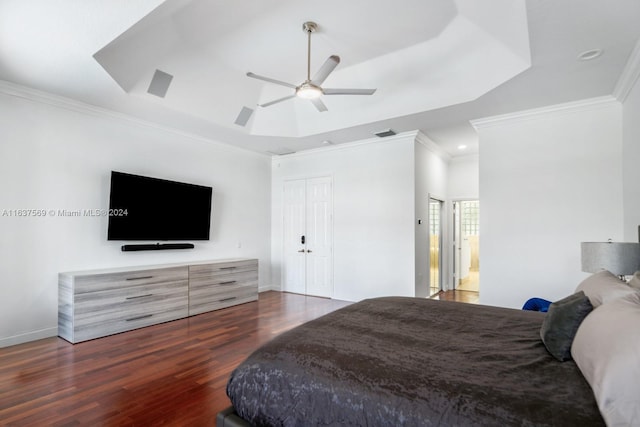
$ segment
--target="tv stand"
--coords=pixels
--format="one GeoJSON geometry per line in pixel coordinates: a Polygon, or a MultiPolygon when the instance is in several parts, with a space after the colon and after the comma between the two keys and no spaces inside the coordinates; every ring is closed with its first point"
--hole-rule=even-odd
{"type": "Polygon", "coordinates": [[[123,245],[121,248],[122,251],[135,251],[158,250],[186,249],[193,249],[194,245],[190,243],[168,243],[162,244],[158,243],[156,244],[135,244],[123,245]]]}
{"type": "Polygon", "coordinates": [[[252,301],[258,300],[258,259],[237,258],[148,266],[126,267],[87,271],[59,273],[58,335],[71,343],[75,343],[160,323],[179,319],[252,301]]]}

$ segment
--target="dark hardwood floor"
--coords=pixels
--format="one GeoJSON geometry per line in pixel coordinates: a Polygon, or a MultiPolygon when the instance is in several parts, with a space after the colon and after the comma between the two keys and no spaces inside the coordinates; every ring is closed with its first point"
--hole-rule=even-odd
{"type": "Polygon", "coordinates": [[[273,337],[297,325],[350,304],[347,302],[279,292],[261,293],[259,301],[73,345],[59,338],[50,338],[0,349],[0,426],[214,426],[216,413],[230,405],[225,393],[226,382],[231,371],[256,348],[273,337]]]}
{"type": "Polygon", "coordinates": [[[256,348],[276,335],[297,325],[349,304],[348,302],[276,292],[260,293],[260,301],[73,345],[59,338],[51,338],[0,349],[0,426],[164,426],[215,426],[215,415],[230,404],[225,392],[226,382],[231,371],[256,348]]]}

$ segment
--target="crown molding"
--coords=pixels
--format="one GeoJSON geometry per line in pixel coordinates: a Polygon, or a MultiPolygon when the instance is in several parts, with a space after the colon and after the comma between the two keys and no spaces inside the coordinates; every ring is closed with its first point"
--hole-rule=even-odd
{"type": "Polygon", "coordinates": [[[402,140],[410,139],[422,145],[428,150],[442,158],[447,162],[451,161],[452,157],[438,145],[422,132],[418,130],[414,130],[400,133],[396,135],[382,138],[376,137],[352,142],[333,145],[326,147],[321,147],[288,154],[277,155],[272,157],[273,163],[283,158],[287,158],[302,157],[316,154],[355,148],[366,145],[386,143],[393,143],[402,140]]]}
{"type": "Polygon", "coordinates": [[[452,156],[443,149],[433,141],[426,135],[420,131],[418,131],[416,137],[416,141],[426,148],[428,150],[437,155],[447,162],[449,162],[452,160],[452,156]]]}
{"type": "Polygon", "coordinates": [[[316,154],[355,148],[366,145],[397,142],[399,140],[405,140],[409,138],[416,140],[419,131],[415,130],[399,133],[392,136],[381,138],[379,137],[369,138],[352,142],[336,144],[325,147],[321,147],[288,154],[276,155],[272,157],[272,161],[275,162],[284,158],[302,157],[316,154]]]}
{"type": "Polygon", "coordinates": [[[478,152],[474,153],[459,155],[451,158],[451,163],[460,163],[470,161],[478,161],[479,159],[479,153],[478,152]]]}
{"type": "Polygon", "coordinates": [[[139,126],[153,129],[169,133],[193,140],[197,142],[209,144],[230,151],[236,152],[249,153],[261,157],[271,157],[267,154],[261,153],[245,149],[211,139],[203,136],[183,131],[179,129],[154,122],[138,118],[128,114],[93,105],[70,98],[64,97],[6,81],[0,79],[0,94],[23,99],[29,101],[96,117],[113,119],[130,123],[139,126]]]}
{"type": "Polygon", "coordinates": [[[640,40],[638,40],[618,80],[614,89],[613,95],[619,102],[624,103],[626,99],[640,77],[640,40]]]}
{"type": "Polygon", "coordinates": [[[507,123],[524,121],[533,119],[547,114],[570,113],[585,111],[606,107],[613,105],[620,105],[620,102],[611,94],[606,96],[598,97],[554,105],[495,116],[473,120],[470,121],[471,125],[477,130],[507,123]]]}

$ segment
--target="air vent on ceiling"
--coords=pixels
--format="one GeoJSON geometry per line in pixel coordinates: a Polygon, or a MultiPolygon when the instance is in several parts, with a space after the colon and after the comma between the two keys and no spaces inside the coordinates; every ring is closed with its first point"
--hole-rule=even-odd
{"type": "Polygon", "coordinates": [[[170,84],[174,76],[157,69],[154,74],[148,89],[148,93],[164,98],[166,94],[170,84]]]}
{"type": "Polygon", "coordinates": [[[295,151],[289,148],[283,147],[284,148],[274,149],[276,150],[267,151],[267,153],[274,155],[282,155],[291,154],[295,153],[295,151]]]}
{"type": "Polygon", "coordinates": [[[391,129],[387,129],[375,133],[373,134],[381,138],[387,137],[391,136],[396,135],[396,132],[391,129]]]}
{"type": "Polygon", "coordinates": [[[234,123],[237,125],[242,126],[244,127],[247,123],[254,111],[253,109],[246,107],[243,106],[234,123]]]}

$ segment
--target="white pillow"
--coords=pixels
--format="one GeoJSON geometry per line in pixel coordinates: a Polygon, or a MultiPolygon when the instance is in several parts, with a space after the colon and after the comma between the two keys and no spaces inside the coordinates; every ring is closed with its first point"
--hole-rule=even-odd
{"type": "Polygon", "coordinates": [[[575,292],[583,291],[590,301],[594,308],[595,308],[606,302],[638,292],[622,281],[616,276],[606,270],[603,270],[590,276],[581,282],[576,289],[575,292]]]}
{"type": "Polygon", "coordinates": [[[636,271],[628,283],[629,286],[637,290],[640,290],[640,271],[636,271]]]}
{"type": "Polygon", "coordinates": [[[607,426],[623,426],[640,425],[640,294],[635,293],[606,303],[593,310],[584,320],[578,329],[571,348],[571,353],[573,358],[593,390],[598,406],[607,426]]]}

